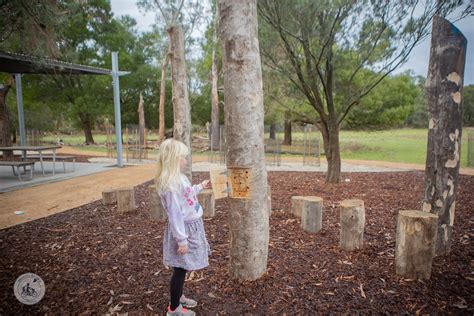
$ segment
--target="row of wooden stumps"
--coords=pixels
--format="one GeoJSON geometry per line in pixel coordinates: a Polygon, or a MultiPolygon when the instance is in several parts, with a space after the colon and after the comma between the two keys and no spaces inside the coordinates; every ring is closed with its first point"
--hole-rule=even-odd
{"type": "MultiPolygon", "coordinates": [[[[434,256],[438,216],[431,213],[416,211],[400,211],[397,224],[395,265],[397,275],[412,279],[418,278],[425,279],[430,279],[432,263],[434,256]]],[[[340,238],[339,245],[341,249],[348,251],[362,249],[364,241],[365,213],[364,201],[357,199],[349,199],[340,202],[340,238]]],[[[319,232],[322,228],[323,199],[315,196],[292,196],[291,201],[291,212],[297,217],[301,218],[301,227],[306,231],[313,233],[319,232]]],[[[124,214],[137,208],[135,200],[135,190],[133,186],[102,191],[104,205],[117,204],[117,211],[124,214]]],[[[154,185],[150,185],[148,189],[150,198],[150,219],[163,222],[167,217],[156,189],[154,185]]],[[[215,217],[215,201],[212,190],[203,190],[198,197],[204,211],[204,217],[215,217]]],[[[269,186],[267,199],[269,214],[271,216],[271,189],[269,186]]]]}
{"type": "MultiPolygon", "coordinates": [[[[134,187],[124,187],[120,188],[106,190],[102,192],[102,200],[104,205],[111,205],[117,203],[117,211],[120,213],[125,213],[136,209],[137,207],[135,200],[135,191],[134,187]]],[[[151,185],[148,187],[150,200],[150,219],[158,221],[163,221],[167,219],[166,211],[163,207],[157,191],[155,185],[151,185]]],[[[205,218],[206,217],[215,217],[215,199],[212,190],[204,190],[199,194],[198,198],[203,208],[205,218]]]]}
{"type": "MultiPolygon", "coordinates": [[[[411,279],[429,279],[431,274],[431,270],[435,249],[438,215],[425,212],[408,210],[399,212],[397,226],[395,264],[397,274],[403,277],[411,279]]],[[[340,204],[340,239],[339,244],[340,248],[347,251],[351,251],[363,248],[365,220],[365,212],[364,201],[357,199],[344,200],[340,204]]],[[[322,227],[323,199],[315,196],[293,196],[291,199],[291,210],[294,215],[301,218],[301,227],[306,231],[312,233],[316,233],[320,231],[322,227]]]]}

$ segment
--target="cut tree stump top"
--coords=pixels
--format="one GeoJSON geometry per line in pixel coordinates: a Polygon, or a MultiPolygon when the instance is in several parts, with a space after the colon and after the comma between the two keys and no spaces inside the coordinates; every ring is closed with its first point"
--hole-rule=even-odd
{"type": "Polygon", "coordinates": [[[400,211],[399,214],[406,217],[425,218],[438,218],[438,215],[436,214],[414,210],[406,210],[404,211],[400,211]]]}
{"type": "Polygon", "coordinates": [[[364,204],[363,201],[364,200],[356,199],[346,199],[348,200],[343,200],[340,204],[340,206],[345,208],[352,207],[362,206],[364,204]]]}
{"type": "Polygon", "coordinates": [[[297,198],[301,198],[306,201],[315,202],[321,202],[324,200],[320,197],[314,196],[301,196],[297,198]]]}

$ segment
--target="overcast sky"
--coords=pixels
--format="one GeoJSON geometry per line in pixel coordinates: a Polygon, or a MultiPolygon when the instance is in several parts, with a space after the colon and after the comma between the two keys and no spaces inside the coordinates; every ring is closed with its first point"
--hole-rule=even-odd
{"type": "MultiPolygon", "coordinates": [[[[136,5],[136,1],[132,0],[111,0],[112,10],[116,17],[127,14],[136,19],[139,30],[145,31],[150,30],[151,26],[154,22],[155,17],[154,13],[149,13],[145,14],[141,13],[136,5]]],[[[456,25],[468,40],[464,81],[466,85],[474,84],[474,16],[470,16],[460,21],[454,23],[456,25]]],[[[427,76],[429,57],[430,37],[428,37],[413,50],[407,62],[396,71],[396,73],[402,72],[408,70],[412,70],[416,76],[417,75],[427,76]]]]}

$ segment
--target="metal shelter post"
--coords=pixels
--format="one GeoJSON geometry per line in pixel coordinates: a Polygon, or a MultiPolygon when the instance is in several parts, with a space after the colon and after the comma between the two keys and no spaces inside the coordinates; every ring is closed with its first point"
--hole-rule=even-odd
{"type": "Polygon", "coordinates": [[[112,52],[112,70],[111,74],[113,79],[113,87],[114,103],[115,125],[116,136],[117,152],[117,163],[118,167],[123,167],[122,148],[122,141],[121,118],[120,95],[119,80],[119,76],[123,73],[119,73],[118,66],[118,52],[112,52]]]}

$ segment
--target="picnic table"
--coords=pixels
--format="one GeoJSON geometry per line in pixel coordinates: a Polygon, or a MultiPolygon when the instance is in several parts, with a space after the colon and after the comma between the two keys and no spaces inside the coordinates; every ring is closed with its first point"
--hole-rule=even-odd
{"type": "Polygon", "coordinates": [[[27,152],[37,152],[39,157],[40,162],[43,175],[45,175],[45,173],[43,163],[43,158],[45,157],[43,153],[45,151],[51,151],[52,153],[53,169],[52,174],[54,177],[55,173],[56,152],[56,148],[57,149],[61,148],[61,146],[55,145],[51,145],[47,146],[16,146],[0,147],[0,151],[4,152],[3,153],[7,152],[22,151],[23,153],[23,159],[25,162],[28,158],[27,152]]]}

